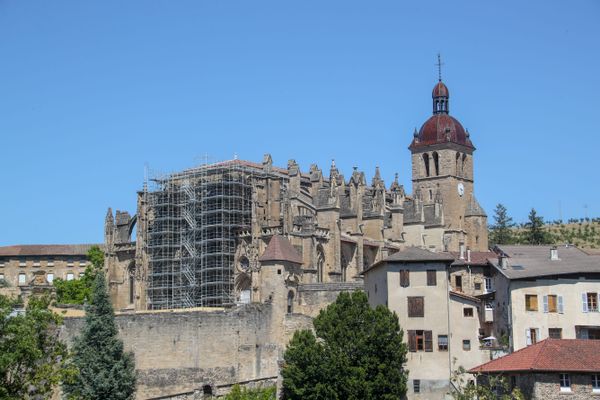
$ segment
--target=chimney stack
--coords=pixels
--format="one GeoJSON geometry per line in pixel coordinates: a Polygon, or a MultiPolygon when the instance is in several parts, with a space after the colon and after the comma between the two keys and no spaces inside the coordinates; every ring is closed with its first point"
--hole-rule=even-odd
{"type": "Polygon", "coordinates": [[[556,246],[553,246],[550,250],[550,259],[551,261],[555,261],[559,260],[558,254],[558,250],[556,246]]]}

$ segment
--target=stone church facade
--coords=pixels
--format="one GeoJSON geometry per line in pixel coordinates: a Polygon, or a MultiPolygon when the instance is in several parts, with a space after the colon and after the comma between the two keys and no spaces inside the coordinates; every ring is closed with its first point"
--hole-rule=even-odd
{"type": "Polygon", "coordinates": [[[105,227],[105,239],[111,292],[116,308],[136,310],[226,306],[242,303],[266,301],[269,293],[260,293],[264,286],[260,259],[273,235],[282,235],[293,245],[301,258],[301,266],[285,280],[295,290],[302,284],[323,288],[328,284],[361,283],[361,272],[371,265],[406,247],[415,246],[435,251],[487,251],[487,217],[474,195],[473,154],[475,150],[469,134],[449,112],[449,90],[440,80],[432,90],[433,114],[413,136],[409,148],[412,154],[412,193],[407,193],[397,178],[386,186],[377,167],[371,182],[367,182],[364,173],[355,168],[346,178],[333,162],[327,172],[314,165],[304,172],[294,160],[289,160],[285,169],[275,166],[270,155],[266,154],[261,163],[237,160],[207,165],[154,179],[138,193],[138,210],[132,218],[127,212],[107,213],[105,227]],[[130,240],[136,228],[136,241],[130,240]]]}

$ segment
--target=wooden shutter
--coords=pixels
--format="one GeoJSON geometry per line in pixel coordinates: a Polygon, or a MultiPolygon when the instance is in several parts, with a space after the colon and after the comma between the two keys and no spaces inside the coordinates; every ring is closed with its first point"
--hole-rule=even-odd
{"type": "Polygon", "coordinates": [[[563,296],[560,295],[556,298],[558,298],[558,313],[564,314],[564,303],[563,296]]]}
{"type": "Polygon", "coordinates": [[[432,338],[432,331],[424,331],[424,343],[425,351],[427,352],[431,352],[433,351],[432,338]]]}
{"type": "Polygon", "coordinates": [[[417,345],[416,340],[416,332],[413,330],[409,330],[408,333],[408,337],[409,351],[412,352],[416,352],[417,345]]]}
{"type": "Polygon", "coordinates": [[[400,286],[403,287],[407,287],[410,285],[410,281],[409,270],[401,270],[400,273],[400,286]]]}
{"type": "Polygon", "coordinates": [[[407,297],[408,317],[424,317],[424,297],[414,297],[410,296],[412,297],[407,297]]]}
{"type": "Polygon", "coordinates": [[[529,328],[527,329],[526,330],[526,345],[530,345],[532,344],[531,337],[531,332],[529,328]]]}
{"type": "Polygon", "coordinates": [[[430,286],[436,286],[437,284],[436,275],[436,271],[434,270],[427,270],[427,285],[430,286]]]}
{"type": "Polygon", "coordinates": [[[588,312],[587,299],[587,293],[583,292],[585,293],[582,293],[582,310],[585,314],[586,313],[588,312]]]}

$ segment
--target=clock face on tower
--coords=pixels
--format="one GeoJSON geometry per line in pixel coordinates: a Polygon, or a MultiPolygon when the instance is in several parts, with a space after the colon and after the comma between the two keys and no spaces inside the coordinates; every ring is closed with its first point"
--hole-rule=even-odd
{"type": "Polygon", "coordinates": [[[457,190],[460,197],[462,197],[464,194],[464,187],[463,183],[459,183],[457,187],[457,190]]]}

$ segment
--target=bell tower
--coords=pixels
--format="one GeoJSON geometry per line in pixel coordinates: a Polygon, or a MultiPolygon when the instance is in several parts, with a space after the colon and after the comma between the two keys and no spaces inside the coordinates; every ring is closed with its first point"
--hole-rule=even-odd
{"type": "Polygon", "coordinates": [[[432,90],[433,114],[422,126],[418,132],[415,128],[412,142],[409,148],[412,155],[412,184],[413,196],[419,194],[424,204],[442,201],[444,219],[443,224],[445,229],[444,240],[449,251],[459,251],[468,248],[475,251],[487,251],[487,220],[485,214],[475,198],[474,193],[473,164],[473,153],[475,149],[468,133],[458,120],[449,115],[449,91],[446,85],[442,82],[440,73],[439,79],[432,90]],[[474,223],[472,214],[477,214],[478,221],[474,223]]]}

